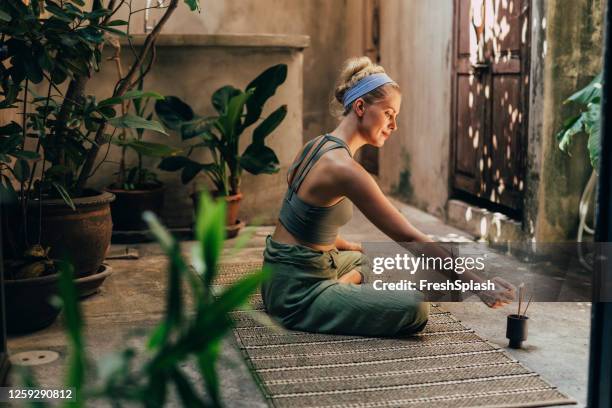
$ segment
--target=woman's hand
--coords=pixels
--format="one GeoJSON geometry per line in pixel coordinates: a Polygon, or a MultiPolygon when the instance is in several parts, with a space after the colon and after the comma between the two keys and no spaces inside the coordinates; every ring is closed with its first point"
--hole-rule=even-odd
{"type": "Polygon", "coordinates": [[[496,277],[490,280],[495,284],[496,289],[489,291],[484,290],[477,293],[480,299],[488,306],[492,308],[499,308],[511,303],[515,298],[516,287],[510,283],[499,277],[496,277]]]}

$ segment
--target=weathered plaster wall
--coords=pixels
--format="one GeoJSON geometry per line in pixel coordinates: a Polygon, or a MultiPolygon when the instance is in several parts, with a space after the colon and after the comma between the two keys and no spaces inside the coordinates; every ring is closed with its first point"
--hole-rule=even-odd
{"type": "Polygon", "coordinates": [[[591,172],[591,168],[586,150],[586,135],[577,136],[571,151],[571,157],[559,150],[555,135],[565,119],[576,111],[575,107],[563,105],[563,101],[574,92],[588,83],[601,70],[601,55],[603,42],[602,31],[605,0],[579,0],[575,1],[555,0],[546,0],[545,5],[545,16],[532,24],[547,32],[540,48],[545,63],[542,71],[543,87],[541,118],[534,119],[541,122],[541,128],[532,131],[541,130],[540,138],[539,168],[528,169],[539,174],[529,176],[528,181],[535,182],[537,198],[536,216],[532,220],[535,225],[534,232],[536,240],[546,242],[571,239],[575,238],[578,222],[578,205],[581,193],[591,172]]]}
{"type": "MultiPolygon", "coordinates": [[[[165,95],[176,95],[190,104],[196,113],[203,115],[214,115],[210,100],[212,93],[221,86],[229,84],[242,88],[257,75],[269,66],[280,63],[288,64],[287,80],[267,103],[263,113],[264,117],[282,104],[288,105],[288,114],[282,124],[266,139],[266,143],[275,151],[281,164],[280,172],[273,175],[253,176],[245,172],[242,181],[242,191],[246,195],[241,205],[241,217],[251,220],[260,216],[262,222],[273,223],[277,216],[286,186],[284,175],[301,145],[302,139],[303,64],[302,47],[308,42],[304,36],[284,41],[298,45],[282,47],[262,45],[277,40],[251,36],[227,38],[204,36],[189,38],[171,35],[163,35],[157,51],[157,62],[146,78],[146,88],[155,90],[165,95]],[[201,45],[212,42],[226,44],[222,46],[201,45]],[[169,46],[169,42],[185,44],[169,46]]],[[[180,181],[180,173],[159,171],[158,174],[167,187],[163,216],[169,226],[190,226],[192,218],[191,201],[190,196],[197,183],[207,183],[207,177],[202,173],[189,185],[183,186],[180,181]]],[[[108,96],[117,78],[113,61],[105,61],[100,72],[89,82],[88,91],[95,94],[101,99],[108,96]]],[[[91,180],[92,187],[104,187],[114,179],[120,152],[116,146],[111,146],[107,160],[91,180]]],[[[181,146],[180,136],[173,133],[168,137],[148,132],[147,140],[181,146]]],[[[253,127],[245,131],[241,140],[241,152],[250,142],[253,127]]],[[[145,166],[155,170],[159,159],[145,158],[145,166]]],[[[127,63],[129,59],[129,51],[125,47],[122,56],[127,63]]],[[[208,161],[205,156],[196,154],[193,158],[208,161]]],[[[134,164],[136,159],[133,155],[129,155],[130,164],[134,164]]],[[[99,158],[104,156],[104,148],[99,158]]]]}
{"type": "MultiPolygon", "coordinates": [[[[191,12],[182,2],[164,28],[164,33],[183,34],[299,34],[311,36],[310,46],[304,52],[304,90],[303,139],[308,140],[335,127],[335,121],[329,113],[329,102],[334,81],[343,61],[348,57],[363,53],[361,31],[363,0],[201,0],[201,13],[191,12]]],[[[142,32],[144,14],[140,13],[135,15],[135,32],[142,32]]],[[[161,10],[151,10],[150,22],[161,17],[161,10]]],[[[146,0],[138,0],[133,2],[144,6],[146,0]]]]}
{"type": "Polygon", "coordinates": [[[449,195],[448,184],[450,145],[451,65],[453,1],[386,0],[381,2],[381,63],[402,88],[402,104],[398,122],[399,129],[380,151],[380,182],[385,191],[394,192],[418,207],[437,215],[443,215],[445,205],[449,195]]]}

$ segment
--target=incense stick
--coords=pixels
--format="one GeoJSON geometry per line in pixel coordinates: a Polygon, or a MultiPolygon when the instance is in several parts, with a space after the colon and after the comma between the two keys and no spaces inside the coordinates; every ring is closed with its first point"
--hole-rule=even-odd
{"type": "Polygon", "coordinates": [[[533,292],[530,296],[529,300],[525,309],[523,313],[523,316],[526,316],[526,313],[529,306],[533,297],[533,292]]]}
{"type": "Polygon", "coordinates": [[[521,312],[520,314],[521,309],[522,299],[522,295],[524,284],[525,283],[521,283],[519,286],[519,290],[518,297],[519,297],[518,302],[518,315],[520,318],[521,312]]]}

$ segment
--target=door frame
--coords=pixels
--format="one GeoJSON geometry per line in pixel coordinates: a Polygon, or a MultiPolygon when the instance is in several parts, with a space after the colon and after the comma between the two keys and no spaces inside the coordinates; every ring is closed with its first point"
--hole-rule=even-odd
{"type": "MultiPolygon", "coordinates": [[[[456,163],[457,113],[457,61],[458,43],[457,26],[459,18],[459,2],[468,0],[453,0],[453,13],[451,55],[451,102],[449,123],[450,147],[450,164],[448,170],[448,185],[449,199],[458,199],[485,209],[502,213],[513,219],[520,221],[524,221],[526,208],[525,203],[528,189],[527,170],[529,147],[530,92],[532,80],[531,76],[532,38],[531,22],[533,5],[530,0],[523,0],[521,14],[528,13],[524,18],[529,22],[526,31],[526,45],[522,46],[520,51],[521,65],[521,72],[529,78],[528,84],[523,83],[521,95],[523,107],[522,113],[523,117],[522,128],[524,145],[521,151],[520,163],[524,185],[522,192],[522,203],[521,208],[517,210],[492,202],[485,198],[475,196],[463,191],[455,189],[454,182],[456,163]]],[[[492,110],[485,106],[485,137],[492,124],[492,110]]]]}

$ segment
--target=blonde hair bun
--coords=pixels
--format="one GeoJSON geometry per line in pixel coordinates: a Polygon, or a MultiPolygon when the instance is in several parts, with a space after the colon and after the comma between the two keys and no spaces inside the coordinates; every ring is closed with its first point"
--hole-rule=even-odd
{"type": "Polygon", "coordinates": [[[348,58],[344,63],[335,87],[334,94],[336,101],[342,104],[346,91],[362,79],[370,75],[378,73],[386,73],[383,67],[372,62],[370,58],[366,56],[348,58]]]}

